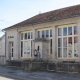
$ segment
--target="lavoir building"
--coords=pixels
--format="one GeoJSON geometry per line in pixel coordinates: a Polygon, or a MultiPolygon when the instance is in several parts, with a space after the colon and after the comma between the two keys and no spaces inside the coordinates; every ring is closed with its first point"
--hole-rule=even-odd
{"type": "Polygon", "coordinates": [[[30,18],[24,21],[14,25],[7,28],[3,29],[5,32],[5,39],[6,43],[5,44],[5,48],[6,60],[21,60],[34,59],[36,55],[37,57],[38,55],[38,59],[41,59],[51,61],[80,61],[80,5],[74,5],[76,6],[72,6],[56,10],[50,11],[51,12],[41,13],[30,18]]]}

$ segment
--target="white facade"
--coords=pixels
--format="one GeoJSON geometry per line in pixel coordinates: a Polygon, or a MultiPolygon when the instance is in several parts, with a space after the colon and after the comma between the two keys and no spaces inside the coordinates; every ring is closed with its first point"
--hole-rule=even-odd
{"type": "Polygon", "coordinates": [[[79,41],[80,37],[79,39],[80,35],[79,33],[80,27],[79,28],[80,24],[80,17],[74,17],[76,18],[71,18],[57,21],[53,22],[50,22],[39,24],[32,26],[28,26],[17,28],[6,30],[6,60],[13,60],[28,59],[32,59],[36,58],[34,56],[34,50],[39,48],[39,51],[42,59],[48,60],[51,61],[80,61],[80,52],[79,54],[80,48],[79,50],[80,43],[79,41]],[[45,39],[48,41],[46,42],[42,41],[44,40],[39,41],[39,39],[37,42],[34,40],[38,38],[45,39]],[[70,29],[68,30],[69,27],[71,27],[71,31],[69,31],[70,29]],[[77,33],[74,34],[74,31],[75,29],[77,33]],[[62,39],[62,43],[61,43],[59,39],[62,39]],[[61,36],[57,35],[59,34],[63,34],[61,36]],[[60,29],[63,31],[58,31],[60,29]],[[67,40],[67,43],[64,42],[67,40]],[[60,46],[61,44],[62,46],[62,47],[60,46]],[[70,34],[68,33],[71,32],[70,34]],[[72,39],[72,43],[71,41],[72,39]]]}
{"type": "Polygon", "coordinates": [[[0,39],[0,64],[4,65],[5,63],[5,35],[3,35],[0,39]]]}
{"type": "MultiPolygon", "coordinates": [[[[36,59],[42,59],[48,61],[57,61],[55,62],[60,61],[76,61],[76,62],[80,61],[80,28],[80,5],[75,5],[77,6],[73,6],[56,10],[45,13],[39,14],[22,22],[9,27],[4,29],[5,33],[5,38],[6,44],[5,42],[5,47],[0,47],[1,48],[0,51],[3,55],[5,50],[5,52],[6,60],[13,60],[36,59]],[[4,50],[2,50],[3,48],[4,50]]],[[[3,43],[1,42],[0,42],[1,45],[3,43]]]]}

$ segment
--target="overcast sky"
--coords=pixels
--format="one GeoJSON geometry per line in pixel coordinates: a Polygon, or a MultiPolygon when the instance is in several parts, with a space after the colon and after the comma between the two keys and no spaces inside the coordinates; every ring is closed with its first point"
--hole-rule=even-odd
{"type": "MultiPolygon", "coordinates": [[[[35,15],[39,14],[40,11],[42,13],[57,9],[70,6],[80,4],[80,0],[0,0],[0,29],[3,29],[12,25],[18,23],[31,17],[35,15]]],[[[0,37],[2,35],[1,31],[0,33],[0,37]]]]}

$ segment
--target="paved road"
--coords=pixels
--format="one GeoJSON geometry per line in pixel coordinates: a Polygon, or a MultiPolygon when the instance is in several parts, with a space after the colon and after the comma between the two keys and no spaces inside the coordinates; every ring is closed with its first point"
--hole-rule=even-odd
{"type": "Polygon", "coordinates": [[[0,80],[80,80],[80,73],[69,73],[55,72],[27,72],[22,70],[18,68],[13,67],[15,68],[12,67],[0,66],[0,80]]]}

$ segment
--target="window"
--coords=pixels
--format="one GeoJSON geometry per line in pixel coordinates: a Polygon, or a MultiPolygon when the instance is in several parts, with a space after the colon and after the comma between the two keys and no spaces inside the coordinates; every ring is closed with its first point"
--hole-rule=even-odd
{"type": "Polygon", "coordinates": [[[50,37],[52,37],[52,28],[50,31],[50,37]]]}
{"type": "Polygon", "coordinates": [[[32,56],[32,39],[31,41],[31,58],[32,56]]]}
{"type": "Polygon", "coordinates": [[[63,29],[63,36],[67,36],[67,27],[66,27],[64,28],[63,29]]]}
{"type": "Polygon", "coordinates": [[[46,37],[49,37],[49,30],[46,30],[46,37]]]}
{"type": "Polygon", "coordinates": [[[62,57],[62,38],[58,38],[58,57],[62,57]]]}
{"type": "Polygon", "coordinates": [[[21,58],[23,55],[23,41],[21,41],[21,58]]]}
{"type": "Polygon", "coordinates": [[[26,40],[28,41],[24,41],[24,52],[23,53],[27,55],[28,53],[30,56],[31,50],[31,40],[26,40]]]}
{"type": "Polygon", "coordinates": [[[28,32],[28,39],[30,39],[30,32],[28,32]]]}
{"type": "Polygon", "coordinates": [[[78,46],[78,39],[76,35],[74,38],[74,57],[78,57],[77,48],[78,48],[77,44],[78,46]]]}
{"type": "MultiPolygon", "coordinates": [[[[41,29],[37,31],[38,37],[39,38],[47,38],[45,39],[50,40],[47,51],[50,53],[48,54],[52,54],[52,39],[53,41],[52,36],[52,28],[44,28],[46,29],[41,29]]],[[[39,49],[39,45],[38,48],[36,49],[39,49]]]]}
{"type": "Polygon", "coordinates": [[[72,35],[72,27],[68,27],[68,35],[72,35]]]}
{"type": "Polygon", "coordinates": [[[42,30],[38,31],[38,38],[42,37],[43,38],[44,38],[47,37],[45,38],[49,37],[47,38],[52,37],[52,29],[47,29],[49,30],[45,29],[47,30],[44,30],[40,31],[42,30]]]}
{"type": "Polygon", "coordinates": [[[63,57],[67,57],[67,37],[64,37],[63,40],[63,57]]]}
{"type": "Polygon", "coordinates": [[[62,36],[62,28],[58,28],[58,36],[62,36]]]}
{"type": "Polygon", "coordinates": [[[13,47],[12,49],[12,58],[13,56],[13,47]]]}
{"type": "Polygon", "coordinates": [[[13,52],[14,54],[13,49],[13,42],[11,42],[11,57],[13,57],[13,52]]]}
{"type": "Polygon", "coordinates": [[[38,38],[40,38],[40,31],[38,31],[38,38]]]}
{"type": "Polygon", "coordinates": [[[27,33],[25,33],[25,39],[27,39],[27,33]]]}
{"type": "Polygon", "coordinates": [[[42,31],[42,38],[44,38],[44,31],[42,31]]]}
{"type": "Polygon", "coordinates": [[[58,57],[63,58],[65,58],[70,57],[70,58],[74,57],[78,57],[77,48],[78,43],[77,34],[77,26],[65,26],[67,27],[62,27],[60,28],[59,26],[58,31],[58,50],[57,48],[58,52],[58,57]],[[73,57],[73,55],[74,55],[74,56],[73,57]]]}
{"type": "Polygon", "coordinates": [[[58,38],[58,47],[62,47],[62,38],[58,38]]]}
{"type": "Polygon", "coordinates": [[[32,57],[32,32],[30,32],[28,31],[28,32],[21,33],[21,45],[20,45],[20,48],[21,48],[21,53],[20,54],[21,57],[24,57],[26,55],[27,57],[32,57]],[[23,37],[25,37],[23,38],[23,37]],[[24,35],[24,36],[23,36],[24,35]]]}
{"type": "Polygon", "coordinates": [[[74,35],[77,35],[77,26],[74,26],[74,35]]]}
{"type": "Polygon", "coordinates": [[[52,54],[52,39],[50,39],[50,54],[52,54]]]}
{"type": "Polygon", "coordinates": [[[63,40],[63,47],[66,48],[67,46],[67,37],[64,37],[63,40]]]}
{"type": "Polygon", "coordinates": [[[32,35],[33,35],[31,31],[31,38],[31,40],[33,36],[32,35]]]}
{"type": "Polygon", "coordinates": [[[37,50],[39,51],[39,45],[37,50]]]}

